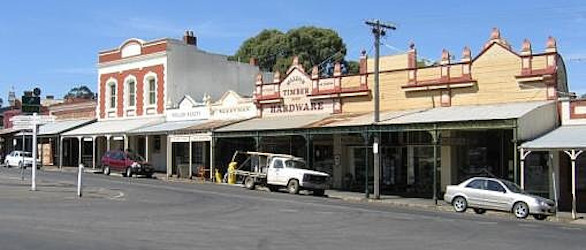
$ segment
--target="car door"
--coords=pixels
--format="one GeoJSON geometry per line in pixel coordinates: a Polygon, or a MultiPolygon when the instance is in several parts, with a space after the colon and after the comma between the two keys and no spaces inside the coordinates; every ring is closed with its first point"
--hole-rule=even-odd
{"type": "Polygon", "coordinates": [[[7,158],[7,165],[9,166],[13,166],[15,165],[14,158],[15,160],[16,151],[15,153],[14,151],[10,153],[7,158]]]}
{"type": "Polygon", "coordinates": [[[505,188],[498,182],[494,180],[487,180],[486,193],[486,202],[488,206],[493,209],[502,210],[508,210],[509,205],[509,200],[508,195],[505,188]]]}
{"type": "Polygon", "coordinates": [[[475,179],[466,185],[464,192],[468,198],[468,205],[472,207],[483,207],[485,206],[484,195],[484,188],[486,185],[486,180],[482,179],[475,179]]]}
{"type": "Polygon", "coordinates": [[[271,184],[276,184],[283,185],[281,174],[284,168],[284,164],[282,160],[283,159],[273,158],[267,173],[267,182],[271,184]]]}
{"type": "Polygon", "coordinates": [[[112,161],[112,165],[111,166],[114,170],[118,171],[122,171],[126,169],[125,162],[123,152],[119,151],[117,151],[113,153],[112,161]]]}

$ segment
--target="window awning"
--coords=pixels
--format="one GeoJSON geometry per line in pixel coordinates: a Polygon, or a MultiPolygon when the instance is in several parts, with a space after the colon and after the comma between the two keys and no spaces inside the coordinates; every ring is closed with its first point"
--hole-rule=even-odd
{"type": "Polygon", "coordinates": [[[147,126],[163,122],[163,117],[157,117],[159,118],[127,119],[108,120],[95,122],[79,128],[63,133],[63,136],[69,137],[84,136],[111,135],[120,135],[130,133],[128,132],[147,126]]]}
{"type": "Polygon", "coordinates": [[[586,125],[564,125],[540,137],[530,141],[521,144],[521,148],[537,151],[541,150],[545,151],[554,150],[583,149],[586,150],[586,140],[583,138],[586,138],[586,125]]]}
{"type": "Polygon", "coordinates": [[[130,131],[129,134],[153,134],[168,133],[174,131],[183,129],[201,124],[206,122],[208,120],[193,120],[189,121],[169,121],[143,127],[130,131]]]}
{"type": "Polygon", "coordinates": [[[84,119],[82,120],[74,120],[56,121],[44,124],[40,126],[39,127],[38,135],[40,136],[44,136],[57,135],[62,133],[76,128],[93,122],[96,120],[94,119],[84,119]]]}
{"type": "Polygon", "coordinates": [[[528,102],[482,105],[475,105],[444,107],[433,108],[425,110],[420,110],[411,112],[407,112],[401,115],[395,116],[387,120],[381,119],[379,125],[396,124],[431,123],[449,122],[472,121],[495,120],[518,119],[535,110],[544,106],[553,105],[553,101],[540,101],[538,102],[528,102]]]}

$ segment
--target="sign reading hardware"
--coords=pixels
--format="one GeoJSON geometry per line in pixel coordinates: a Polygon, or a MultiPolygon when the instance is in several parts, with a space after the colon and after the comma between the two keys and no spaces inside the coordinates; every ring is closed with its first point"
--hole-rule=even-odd
{"type": "Polygon", "coordinates": [[[323,114],[332,113],[333,109],[333,104],[332,100],[316,100],[312,101],[310,95],[312,91],[312,80],[305,74],[298,70],[294,70],[281,82],[279,90],[281,96],[283,100],[282,103],[272,103],[263,105],[263,115],[269,116],[288,115],[319,114],[323,114]]]}

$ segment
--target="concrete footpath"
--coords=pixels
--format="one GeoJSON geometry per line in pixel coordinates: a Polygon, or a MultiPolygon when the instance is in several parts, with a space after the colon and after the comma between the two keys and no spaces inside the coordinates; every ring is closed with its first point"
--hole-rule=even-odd
{"type": "MultiPolygon", "coordinates": [[[[349,202],[371,203],[399,207],[431,211],[454,212],[454,211],[451,205],[446,203],[442,200],[438,200],[436,205],[432,199],[418,198],[410,198],[392,195],[381,195],[380,199],[366,198],[364,193],[335,190],[328,190],[324,193],[328,198],[337,199],[349,202]]],[[[586,214],[578,214],[578,220],[573,220],[570,212],[558,212],[556,216],[552,216],[548,217],[547,221],[561,222],[565,223],[586,225],[586,214]]],[[[154,177],[161,180],[171,182],[193,183],[194,184],[205,182],[206,183],[210,183],[212,182],[193,179],[187,179],[171,177],[168,177],[164,174],[155,173],[154,177]]],[[[515,219],[511,213],[492,211],[488,211],[485,215],[498,217],[515,219]]],[[[65,167],[60,169],[56,167],[44,167],[43,170],[48,171],[77,172],[77,167],[65,167]]],[[[84,172],[89,173],[102,173],[99,169],[86,168],[84,172]]],[[[474,213],[472,209],[468,209],[467,213],[474,213]]],[[[219,185],[229,185],[225,183],[216,183],[219,185]]],[[[241,186],[243,185],[237,184],[234,186],[241,186]]],[[[528,217],[528,219],[533,219],[532,217],[528,217]]]]}

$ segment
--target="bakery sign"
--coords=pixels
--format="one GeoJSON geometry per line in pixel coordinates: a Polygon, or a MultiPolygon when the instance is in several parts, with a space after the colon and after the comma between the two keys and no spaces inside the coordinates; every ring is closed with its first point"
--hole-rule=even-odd
{"type": "Polygon", "coordinates": [[[263,116],[295,115],[314,114],[332,113],[333,109],[333,104],[331,100],[312,100],[310,96],[312,89],[312,80],[305,74],[295,68],[283,81],[281,81],[279,90],[282,102],[262,105],[263,116]]]}

